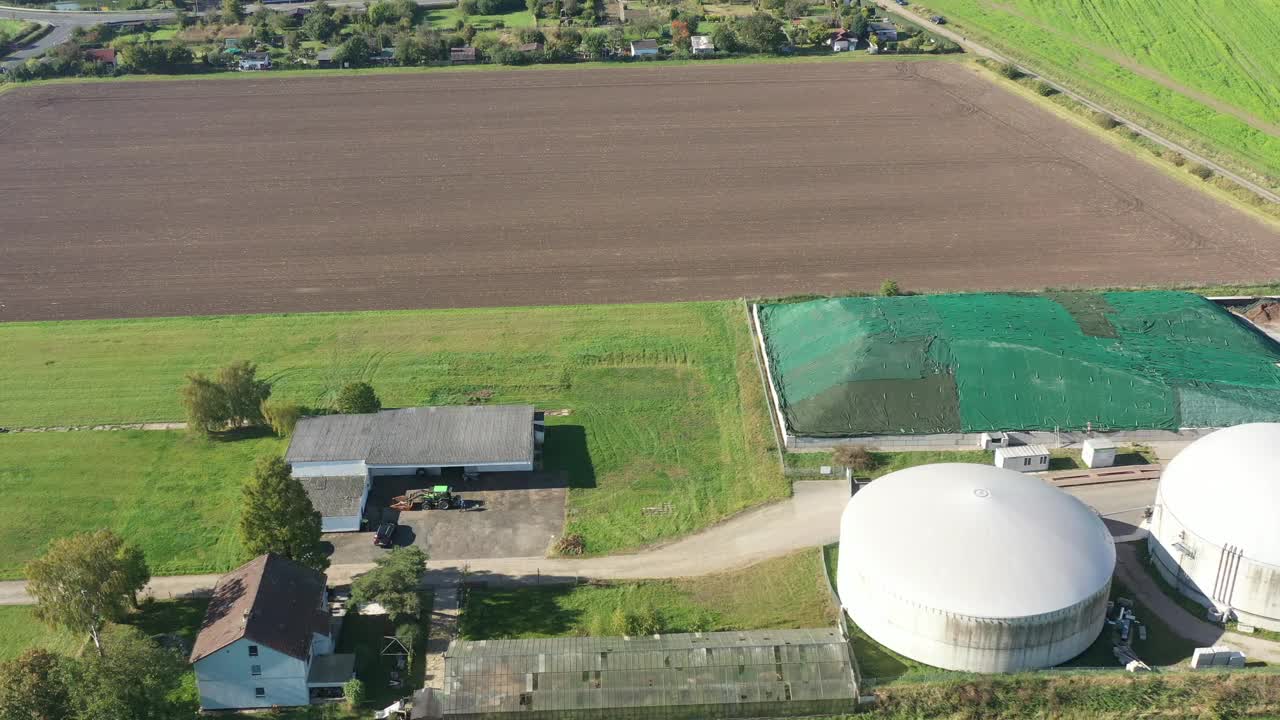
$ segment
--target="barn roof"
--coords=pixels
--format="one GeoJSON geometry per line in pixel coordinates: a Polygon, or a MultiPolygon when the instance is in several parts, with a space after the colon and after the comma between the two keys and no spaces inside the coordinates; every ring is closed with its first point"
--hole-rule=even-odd
{"type": "Polygon", "coordinates": [[[370,465],[458,466],[492,463],[532,463],[534,455],[532,428],[534,408],[528,405],[500,405],[496,406],[451,406],[406,408],[362,415],[335,415],[307,418],[299,422],[286,455],[287,462],[343,461],[363,461],[370,465]]]}
{"type": "Polygon", "coordinates": [[[323,517],[349,517],[361,514],[361,502],[364,496],[366,477],[362,475],[302,477],[297,478],[307,493],[315,510],[323,517]]]}

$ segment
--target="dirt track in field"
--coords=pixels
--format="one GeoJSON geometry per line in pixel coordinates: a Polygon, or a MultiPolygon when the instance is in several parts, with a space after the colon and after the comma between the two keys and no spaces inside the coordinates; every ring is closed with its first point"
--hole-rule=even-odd
{"type": "Polygon", "coordinates": [[[817,64],[689,66],[73,85],[32,88],[0,96],[0,321],[218,313],[675,300],[873,289],[890,276],[909,289],[947,289],[1253,281],[1280,276],[1280,232],[1211,199],[951,62],[850,62],[817,64]]]}

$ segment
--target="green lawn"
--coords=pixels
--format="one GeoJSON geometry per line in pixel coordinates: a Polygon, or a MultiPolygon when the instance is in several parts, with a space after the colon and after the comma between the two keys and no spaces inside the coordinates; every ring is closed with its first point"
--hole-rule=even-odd
{"type": "Polygon", "coordinates": [[[742,570],[687,580],[666,580],[470,590],[460,622],[460,632],[465,639],[522,638],[622,635],[623,629],[615,625],[614,616],[620,608],[631,613],[656,613],[659,632],[679,632],[820,627],[832,626],[836,617],[823,577],[823,564],[815,550],[806,550],[789,556],[773,559],[742,570]]]}
{"type": "MultiPolygon", "coordinates": [[[[80,637],[66,631],[52,630],[36,619],[31,606],[0,606],[0,660],[11,659],[30,647],[39,647],[66,654],[76,654],[88,641],[88,636],[80,637]]],[[[133,625],[149,636],[160,634],[173,634],[188,643],[193,642],[203,620],[208,604],[208,599],[187,599],[183,600],[145,602],[123,620],[122,624],[133,625]]]]}
{"type": "Polygon", "coordinates": [[[452,31],[460,19],[479,30],[492,29],[500,22],[507,28],[531,28],[536,26],[537,21],[533,14],[525,10],[496,15],[476,15],[462,16],[456,7],[450,8],[430,9],[425,11],[425,19],[428,24],[435,29],[452,31]]]}
{"type": "Polygon", "coordinates": [[[956,0],[924,0],[925,14],[942,13],[959,33],[996,47],[1122,111],[1140,114],[1171,133],[1221,149],[1280,183],[1280,134],[1273,131],[1280,123],[1280,54],[1275,29],[1280,23],[1280,4],[1269,0],[1082,0],[1075,2],[956,0]]]}
{"type": "Polygon", "coordinates": [[[0,37],[16,37],[28,24],[24,21],[9,19],[0,19],[0,37]]]}
{"type": "Polygon", "coordinates": [[[109,527],[143,547],[154,575],[230,570],[241,560],[236,528],[241,484],[257,455],[281,451],[284,445],[273,437],[222,442],[189,437],[186,433],[141,431],[83,432],[0,434],[0,491],[6,500],[0,505],[0,545],[7,550],[0,562],[0,578],[20,578],[24,563],[41,553],[51,539],[71,533],[109,527]]]}
{"type": "MultiPolygon", "coordinates": [[[[747,507],[788,494],[769,449],[769,426],[741,302],[594,306],[0,324],[0,425],[16,427],[180,419],[179,390],[188,371],[209,371],[238,357],[259,361],[261,375],[273,380],[276,396],[322,407],[346,381],[368,379],[388,406],[461,403],[482,397],[493,403],[526,402],[568,414],[550,416],[545,465],[566,472],[570,483],[568,531],[583,534],[590,553],[630,548],[688,533],[747,507]],[[644,515],[643,507],[672,504],[669,515],[644,515]]],[[[145,545],[154,566],[175,573],[225,569],[236,555],[232,528],[239,484],[256,454],[281,446],[273,441],[221,444],[190,441],[165,434],[83,433],[0,436],[0,485],[9,495],[0,515],[0,539],[16,550],[0,568],[11,575],[54,534],[108,523],[145,545]]]]}

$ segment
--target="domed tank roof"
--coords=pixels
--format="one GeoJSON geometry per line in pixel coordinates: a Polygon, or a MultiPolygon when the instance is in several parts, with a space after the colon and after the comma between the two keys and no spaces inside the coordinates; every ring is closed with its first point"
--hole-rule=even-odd
{"type": "MultiPolygon", "coordinates": [[[[842,517],[839,574],[854,573],[870,578],[891,594],[911,603],[956,614],[982,618],[1018,618],[1058,611],[1091,597],[1111,581],[1116,554],[1107,529],[1095,512],[1078,500],[1036,477],[990,466],[971,464],[937,464],[910,468],[884,476],[863,488],[851,499],[842,517]]],[[[841,596],[843,604],[855,606],[858,598],[841,596]]],[[[841,588],[854,585],[837,580],[841,588]]]]}
{"type": "Polygon", "coordinates": [[[1217,546],[1234,545],[1246,557],[1257,562],[1280,566],[1280,475],[1280,423],[1252,423],[1221,429],[1195,441],[1175,456],[1162,473],[1159,489],[1159,502],[1181,525],[1201,538],[1217,546]]]}

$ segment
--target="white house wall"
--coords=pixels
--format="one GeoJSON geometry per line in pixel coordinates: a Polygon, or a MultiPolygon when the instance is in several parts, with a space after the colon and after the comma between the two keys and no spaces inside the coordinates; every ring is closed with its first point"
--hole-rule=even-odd
{"type": "Polygon", "coordinates": [[[431,466],[413,465],[379,465],[369,466],[369,474],[374,477],[387,476],[399,476],[415,474],[419,468],[425,468],[432,475],[439,475],[442,467],[463,467],[466,472],[528,472],[534,469],[533,463],[490,463],[492,464],[470,465],[431,466]]]}
{"type": "Polygon", "coordinates": [[[300,462],[292,463],[292,473],[294,477],[335,477],[361,475],[366,475],[366,466],[363,460],[348,460],[344,461],[300,462]]]}
{"type": "Polygon", "coordinates": [[[195,671],[200,694],[201,707],[207,710],[238,709],[306,705],[310,702],[307,684],[307,663],[246,639],[241,639],[195,663],[195,671]],[[248,646],[257,644],[259,654],[255,657],[249,656],[248,646]],[[261,666],[261,675],[255,676],[250,672],[253,665],[261,666]],[[257,687],[265,688],[265,696],[260,698],[254,695],[257,687]]]}

